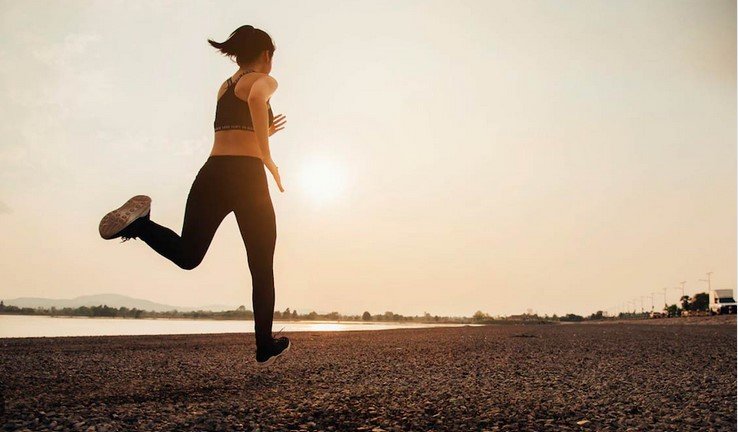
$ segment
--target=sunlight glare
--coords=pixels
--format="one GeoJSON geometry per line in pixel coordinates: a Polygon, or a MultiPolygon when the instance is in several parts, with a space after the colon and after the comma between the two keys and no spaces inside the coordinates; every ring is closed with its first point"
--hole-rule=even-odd
{"type": "Polygon", "coordinates": [[[300,187],[313,202],[325,202],[333,200],[339,196],[345,187],[346,179],[343,170],[339,164],[332,160],[324,158],[316,158],[305,162],[301,171],[299,178],[300,187]]]}

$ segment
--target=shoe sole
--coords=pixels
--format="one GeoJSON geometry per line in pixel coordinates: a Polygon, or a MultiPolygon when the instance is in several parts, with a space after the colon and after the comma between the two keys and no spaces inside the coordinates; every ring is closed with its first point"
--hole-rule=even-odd
{"type": "Polygon", "coordinates": [[[150,212],[151,202],[151,198],[144,195],[137,195],[130,199],[119,208],[108,213],[100,220],[99,229],[100,236],[104,239],[112,239],[117,237],[120,232],[138,218],[145,215],[150,212]]]}
{"type": "Polygon", "coordinates": [[[257,362],[257,364],[261,367],[266,367],[274,363],[277,359],[278,358],[287,353],[290,349],[291,345],[291,341],[289,341],[287,347],[280,353],[275,356],[270,357],[269,359],[264,362],[257,362]]]}

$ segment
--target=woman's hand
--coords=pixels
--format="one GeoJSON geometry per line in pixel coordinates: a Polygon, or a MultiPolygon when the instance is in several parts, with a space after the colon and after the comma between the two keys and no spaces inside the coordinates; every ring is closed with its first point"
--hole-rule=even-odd
{"type": "Polygon", "coordinates": [[[272,125],[270,126],[269,127],[269,136],[284,128],[284,124],[286,123],[286,118],[283,114],[279,114],[274,117],[274,121],[272,125]]]}
{"type": "Polygon", "coordinates": [[[280,191],[280,192],[284,192],[281,181],[281,178],[278,171],[278,168],[270,156],[263,158],[263,162],[269,170],[274,178],[280,191]]]}

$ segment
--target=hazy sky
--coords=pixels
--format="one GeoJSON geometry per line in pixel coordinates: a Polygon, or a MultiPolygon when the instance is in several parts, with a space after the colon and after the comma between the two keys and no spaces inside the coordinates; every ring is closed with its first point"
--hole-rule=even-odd
{"type": "Polygon", "coordinates": [[[100,218],[135,193],[153,197],[152,219],[180,233],[188,189],[211,149],[217,88],[237,68],[206,43],[207,37],[222,41],[239,25],[250,24],[269,32],[277,44],[272,73],[281,86],[272,99],[273,112],[287,115],[287,128],[271,137],[271,150],[283,176],[284,194],[269,179],[278,228],[275,268],[277,309],[413,314],[470,315],[479,309],[493,314],[591,312],[686,282],[689,293],[704,287],[705,272],[713,271],[713,288],[736,288],[736,1],[661,1],[411,1],[167,2],[95,1],[0,1],[0,299],[24,296],[63,297],[112,292],[178,305],[243,304],[251,309],[251,281],[244,248],[233,214],[224,220],[203,263],[193,271],[183,271],[139,241],[103,241],[96,232],[100,218]]]}

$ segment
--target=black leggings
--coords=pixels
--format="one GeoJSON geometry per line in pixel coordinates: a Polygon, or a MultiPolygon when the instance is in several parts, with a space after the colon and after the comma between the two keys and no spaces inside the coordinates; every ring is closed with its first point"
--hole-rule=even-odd
{"type": "Polygon", "coordinates": [[[273,258],[276,240],[276,222],[263,161],[257,157],[228,155],[224,156],[210,156],[199,171],[191,187],[187,200],[181,237],[171,230],[146,219],[138,232],[138,237],[160,254],[184,269],[193,269],[201,263],[221,222],[230,212],[234,212],[247,253],[253,288],[252,295],[257,346],[267,346],[271,341],[272,324],[275,299],[273,269],[273,258]]]}

